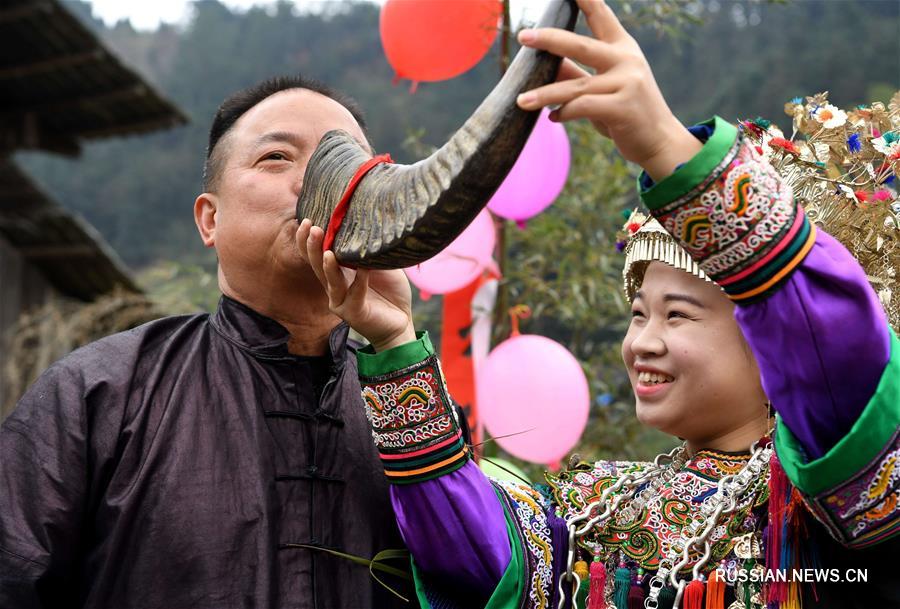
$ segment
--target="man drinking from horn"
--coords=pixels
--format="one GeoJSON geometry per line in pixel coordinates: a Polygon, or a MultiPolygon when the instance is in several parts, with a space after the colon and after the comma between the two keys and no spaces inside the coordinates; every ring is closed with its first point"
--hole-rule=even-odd
{"type": "MultiPolygon", "coordinates": [[[[194,218],[204,246],[216,249],[221,300],[215,314],[169,317],[93,343],[56,362],[35,382],[0,428],[0,604],[3,609],[42,607],[127,608],[385,609],[411,606],[372,578],[368,561],[383,551],[404,548],[361,401],[356,358],[348,339],[348,325],[329,309],[327,293],[298,249],[297,198],[332,212],[343,195],[349,203],[335,245],[347,261],[398,268],[425,259],[447,244],[500,184],[526,140],[537,114],[515,107],[516,92],[553,81],[560,59],[530,49],[454,138],[433,157],[410,167],[365,162],[372,156],[362,115],[353,101],[319,83],[300,78],[272,79],[226,98],[212,121],[204,173],[204,191],[194,202],[194,218]],[[360,165],[369,165],[370,172],[361,180],[360,165]]],[[[547,16],[546,26],[573,27],[576,14],[565,2],[547,16]]]]}

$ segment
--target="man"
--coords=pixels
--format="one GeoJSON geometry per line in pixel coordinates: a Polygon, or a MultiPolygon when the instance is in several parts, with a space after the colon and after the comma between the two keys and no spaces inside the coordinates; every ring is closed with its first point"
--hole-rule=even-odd
{"type": "Polygon", "coordinates": [[[204,173],[204,192],[195,200],[194,215],[204,246],[216,248],[221,300],[216,314],[165,318],[91,344],[58,361],[29,390],[0,429],[0,608],[50,607],[172,609],[410,607],[371,579],[368,568],[328,551],[370,558],[381,550],[403,548],[360,399],[355,359],[347,343],[348,327],[332,314],[320,283],[297,252],[294,210],[308,160],[324,132],[341,128],[367,146],[363,120],[353,102],[317,82],[296,78],[272,80],[233,95],[222,104],[213,121],[204,173]]]}

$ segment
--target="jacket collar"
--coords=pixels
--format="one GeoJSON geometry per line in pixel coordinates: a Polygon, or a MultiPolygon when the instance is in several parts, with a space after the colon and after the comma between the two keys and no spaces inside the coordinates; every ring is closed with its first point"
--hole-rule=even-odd
{"type": "MultiPolygon", "coordinates": [[[[211,322],[216,331],[227,340],[240,348],[260,357],[293,357],[288,350],[289,331],[276,321],[257,312],[242,303],[223,295],[220,299],[217,310],[211,317],[211,322]]],[[[330,355],[335,366],[341,367],[346,357],[347,341],[349,331],[349,325],[342,321],[331,330],[329,337],[330,355]]]]}

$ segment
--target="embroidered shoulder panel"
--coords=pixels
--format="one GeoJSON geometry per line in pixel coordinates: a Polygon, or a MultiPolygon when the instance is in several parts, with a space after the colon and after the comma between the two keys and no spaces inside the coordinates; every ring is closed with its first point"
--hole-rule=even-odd
{"type": "MultiPolygon", "coordinates": [[[[629,519],[629,502],[623,503],[617,513],[602,529],[596,529],[577,542],[588,551],[599,544],[601,557],[606,561],[618,553],[632,560],[647,571],[657,570],[661,557],[668,553],[673,543],[681,538],[682,529],[690,522],[690,516],[705,499],[715,494],[719,478],[729,474],[737,474],[749,457],[717,454],[711,451],[702,451],[655,492],[647,492],[644,505],[632,504],[633,518],[629,519]]],[[[603,491],[616,482],[621,475],[644,471],[653,464],[648,462],[601,461],[591,464],[584,464],[557,475],[546,475],[553,490],[553,499],[565,519],[582,511],[587,504],[598,501],[603,491]]],[[[756,530],[760,524],[754,511],[768,500],[768,473],[757,481],[751,491],[745,494],[737,510],[712,531],[711,540],[713,544],[711,560],[707,564],[709,570],[731,553],[738,538],[756,530]]],[[[690,569],[700,556],[696,554],[686,568],[690,569]]]]}
{"type": "Polygon", "coordinates": [[[814,497],[807,497],[807,503],[811,511],[838,541],[849,547],[867,547],[900,532],[900,509],[898,503],[900,496],[900,431],[897,430],[885,448],[857,475],[833,489],[814,497]]]}

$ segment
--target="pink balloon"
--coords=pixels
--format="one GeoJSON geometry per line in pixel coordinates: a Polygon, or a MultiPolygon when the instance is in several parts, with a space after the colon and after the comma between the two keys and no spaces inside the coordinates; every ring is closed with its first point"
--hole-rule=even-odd
{"type": "Polygon", "coordinates": [[[404,269],[411,282],[422,291],[424,295],[448,293],[462,288],[481,276],[484,270],[492,265],[492,257],[496,238],[493,220],[487,210],[482,210],[472,223],[449,245],[434,257],[416,266],[404,269]]]}
{"type": "Polygon", "coordinates": [[[546,337],[534,335],[519,335],[504,341],[492,351],[477,374],[477,403],[484,425],[502,448],[514,456],[532,462],[546,464],[559,462],[572,448],[580,437],[587,423],[589,408],[589,390],[587,380],[578,361],[565,347],[546,337]]]}
{"type": "Polygon", "coordinates": [[[549,110],[544,109],[541,113],[532,133],[513,167],[488,204],[490,210],[501,217],[521,222],[535,216],[551,204],[558,197],[564,186],[568,176],[571,158],[570,144],[564,126],[549,120],[549,110]]]}

